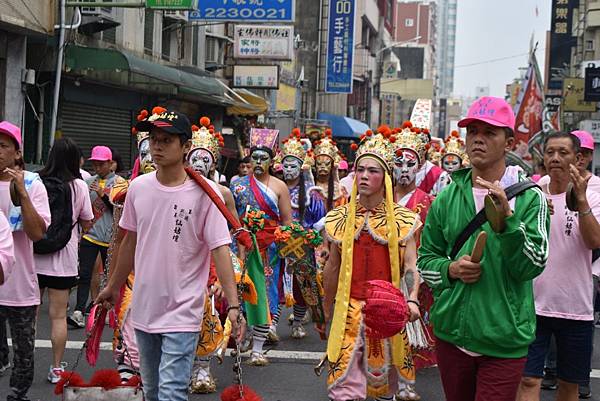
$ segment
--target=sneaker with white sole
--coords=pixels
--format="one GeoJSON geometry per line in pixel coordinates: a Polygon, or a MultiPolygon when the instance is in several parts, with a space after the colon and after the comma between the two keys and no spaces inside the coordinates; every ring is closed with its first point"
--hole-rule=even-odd
{"type": "Polygon", "coordinates": [[[56,367],[50,366],[49,372],[47,378],[50,383],[55,384],[60,380],[62,374],[65,370],[67,363],[65,362],[61,362],[59,367],[56,367]]]}
{"type": "Polygon", "coordinates": [[[71,326],[75,328],[81,328],[85,327],[85,322],[84,317],[82,312],[75,310],[71,315],[67,317],[67,323],[71,326]]]}
{"type": "Polygon", "coordinates": [[[11,367],[11,363],[9,362],[6,364],[0,364],[0,376],[4,375],[8,369],[9,370],[11,367]]]}

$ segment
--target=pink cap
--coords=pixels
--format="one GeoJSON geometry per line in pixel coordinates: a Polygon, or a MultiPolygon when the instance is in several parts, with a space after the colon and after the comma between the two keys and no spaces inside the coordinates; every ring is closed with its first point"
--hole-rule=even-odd
{"type": "Polygon", "coordinates": [[[515,120],[515,116],[511,107],[504,99],[493,97],[482,97],[474,102],[470,107],[466,118],[462,119],[458,124],[459,127],[466,127],[474,121],[481,121],[497,127],[506,127],[514,130],[515,120]]]}
{"type": "Polygon", "coordinates": [[[338,170],[348,170],[349,167],[347,161],[343,160],[339,162],[338,170]]]}
{"type": "Polygon", "coordinates": [[[91,157],[87,160],[94,161],[111,161],[112,159],[112,154],[111,149],[105,146],[95,146],[92,150],[91,157]]]}
{"type": "Polygon", "coordinates": [[[583,130],[577,130],[570,133],[574,135],[580,140],[581,148],[584,149],[594,150],[594,139],[592,135],[588,132],[583,130]]]}
{"type": "Polygon", "coordinates": [[[0,124],[0,133],[8,136],[15,140],[17,144],[17,149],[21,149],[22,141],[21,132],[20,128],[11,123],[7,121],[2,121],[0,124]]]}

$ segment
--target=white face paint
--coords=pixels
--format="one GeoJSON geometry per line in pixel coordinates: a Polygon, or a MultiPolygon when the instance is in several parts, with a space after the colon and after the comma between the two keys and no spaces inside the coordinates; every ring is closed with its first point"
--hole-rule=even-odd
{"type": "Polygon", "coordinates": [[[264,173],[268,173],[271,162],[271,158],[268,152],[261,150],[255,150],[251,155],[251,162],[254,174],[254,175],[258,176],[262,176],[264,173]]]}
{"type": "Polygon", "coordinates": [[[156,168],[152,159],[152,156],[150,152],[150,146],[149,139],[147,138],[141,141],[139,145],[140,171],[144,174],[154,171],[156,168]]]}
{"type": "Polygon", "coordinates": [[[201,173],[204,177],[208,177],[210,171],[214,161],[212,156],[210,152],[204,149],[196,149],[189,153],[188,158],[189,165],[196,171],[201,173]]]}
{"type": "Polygon", "coordinates": [[[446,154],[442,159],[442,168],[446,171],[450,173],[459,170],[461,167],[462,160],[457,156],[453,154],[446,154]]]}
{"type": "Polygon", "coordinates": [[[408,186],[415,180],[419,167],[418,157],[415,152],[408,150],[404,150],[398,155],[394,157],[394,168],[393,175],[395,184],[402,186],[408,186]]]}
{"type": "Polygon", "coordinates": [[[283,172],[283,176],[285,181],[290,181],[294,180],[298,178],[301,172],[302,162],[298,158],[291,156],[283,158],[282,162],[283,172]]]}

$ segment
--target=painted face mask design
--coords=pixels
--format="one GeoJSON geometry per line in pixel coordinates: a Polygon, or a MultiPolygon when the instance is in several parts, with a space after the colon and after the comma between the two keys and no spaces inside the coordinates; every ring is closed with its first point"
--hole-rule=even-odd
{"type": "Polygon", "coordinates": [[[442,162],[442,167],[445,171],[449,172],[453,172],[459,170],[461,167],[461,159],[457,156],[452,154],[448,154],[443,157],[442,162]]]}
{"type": "Polygon", "coordinates": [[[284,180],[289,181],[294,180],[299,176],[301,172],[302,162],[295,157],[285,157],[282,162],[284,180]]]}
{"type": "Polygon", "coordinates": [[[148,139],[143,139],[139,145],[140,170],[144,174],[151,173],[149,172],[155,171],[156,168],[152,159],[152,156],[150,152],[150,144],[148,139]]]}
{"type": "Polygon", "coordinates": [[[268,171],[271,162],[271,158],[268,152],[261,150],[255,150],[251,156],[251,162],[253,171],[255,175],[261,175],[268,171]]]}
{"type": "Polygon", "coordinates": [[[394,168],[393,175],[395,183],[401,186],[406,186],[410,184],[415,180],[419,167],[418,159],[417,155],[413,152],[408,150],[404,150],[400,155],[395,157],[394,162],[394,168]]]}
{"type": "Polygon", "coordinates": [[[328,176],[331,171],[333,162],[331,158],[327,156],[323,155],[319,155],[316,159],[316,167],[317,175],[322,176],[328,176]]]}
{"type": "Polygon", "coordinates": [[[195,171],[200,172],[203,176],[208,177],[210,171],[213,164],[213,159],[211,153],[204,149],[196,149],[191,152],[188,157],[188,161],[190,165],[195,171]]]}

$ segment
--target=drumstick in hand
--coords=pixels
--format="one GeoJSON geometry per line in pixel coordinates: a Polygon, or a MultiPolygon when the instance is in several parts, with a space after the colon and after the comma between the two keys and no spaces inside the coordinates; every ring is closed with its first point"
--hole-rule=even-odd
{"type": "Polygon", "coordinates": [[[487,239],[487,234],[485,231],[481,231],[478,235],[473,248],[471,256],[471,262],[475,263],[479,263],[481,260],[487,239]]]}

